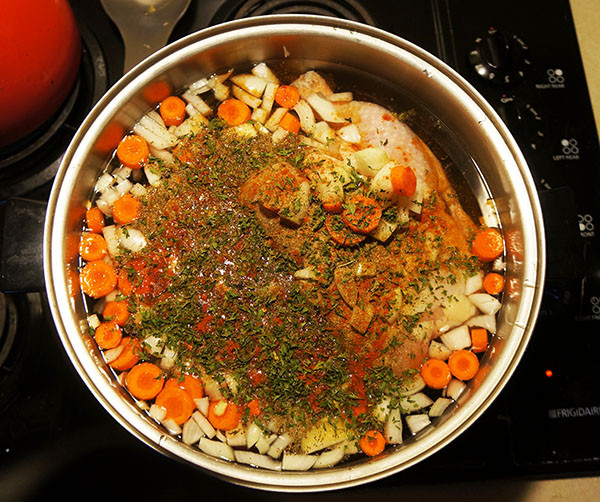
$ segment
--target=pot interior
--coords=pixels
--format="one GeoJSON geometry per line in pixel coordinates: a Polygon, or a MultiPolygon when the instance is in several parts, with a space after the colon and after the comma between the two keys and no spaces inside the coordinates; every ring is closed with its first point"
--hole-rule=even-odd
{"type": "Polygon", "coordinates": [[[374,480],[407,467],[423,459],[458,435],[483,412],[511,375],[527,343],[539,306],[544,267],[543,228],[536,192],[518,147],[491,107],[463,79],[432,56],[413,45],[387,33],[350,22],[314,17],[278,16],[274,18],[257,18],[225,24],[194,34],[162,50],[136,67],[112,88],[89,115],[65,155],[55,182],[47,215],[45,260],[46,280],[53,314],[67,352],[83,379],[106,409],[126,428],[155,449],[239,484],[277,490],[321,490],[348,486],[374,480]],[[212,458],[175,440],[140,410],[118,383],[85,331],[86,306],[79,291],[77,276],[77,245],[83,226],[83,209],[92,196],[93,183],[110,161],[110,153],[97,151],[97,143],[104,131],[116,122],[126,131],[151,108],[144,98],[144,89],[154,82],[167,81],[173,89],[182,89],[198,79],[233,68],[245,70],[262,61],[275,69],[282,68],[292,76],[311,69],[332,75],[340,91],[351,90],[358,96],[379,103],[406,116],[407,122],[445,164],[468,212],[474,217],[482,209],[490,213],[488,199],[495,200],[495,212],[507,242],[506,271],[507,290],[499,316],[497,333],[483,359],[479,375],[447,413],[404,444],[387,450],[377,458],[356,460],[323,471],[272,473],[212,458]]]}

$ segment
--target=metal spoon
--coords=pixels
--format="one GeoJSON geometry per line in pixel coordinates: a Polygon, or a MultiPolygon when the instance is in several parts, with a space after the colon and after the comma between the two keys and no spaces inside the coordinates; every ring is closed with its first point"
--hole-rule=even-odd
{"type": "Polygon", "coordinates": [[[117,26],[122,37],[125,49],[123,70],[124,74],[135,65],[167,44],[168,39],[175,25],[187,9],[192,0],[100,0],[104,10],[117,26]]]}

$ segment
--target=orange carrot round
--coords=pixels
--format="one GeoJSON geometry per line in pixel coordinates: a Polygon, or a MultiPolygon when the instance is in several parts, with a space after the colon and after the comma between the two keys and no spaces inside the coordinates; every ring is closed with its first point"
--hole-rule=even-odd
{"type": "Polygon", "coordinates": [[[186,104],[182,99],[176,96],[170,96],[160,102],[159,111],[161,116],[166,126],[176,126],[182,123],[186,117],[186,104]]]}
{"type": "Polygon", "coordinates": [[[488,341],[488,331],[484,328],[471,328],[470,332],[472,344],[472,351],[476,353],[483,352],[487,349],[488,341]]]}
{"type": "Polygon", "coordinates": [[[157,366],[148,362],[144,362],[136,365],[129,371],[125,379],[126,387],[133,396],[139,399],[147,400],[156,397],[162,389],[164,385],[164,376],[162,376],[162,370],[157,366]]]}
{"type": "Polygon", "coordinates": [[[390,172],[390,179],[394,193],[405,196],[414,196],[416,189],[417,179],[413,170],[408,165],[395,165],[390,172]]]}
{"type": "Polygon", "coordinates": [[[126,270],[120,269],[118,272],[117,277],[118,283],[118,287],[121,293],[126,296],[131,296],[133,288],[129,280],[128,275],[126,270]]]}
{"type": "Polygon", "coordinates": [[[300,123],[299,119],[290,113],[286,113],[280,121],[279,124],[282,128],[292,133],[297,134],[300,129],[300,123]]]}
{"type": "Polygon", "coordinates": [[[361,195],[355,195],[344,206],[342,213],[342,219],[345,225],[352,231],[361,234],[367,234],[374,230],[378,225],[382,215],[382,209],[380,205],[375,199],[361,195]]]}
{"type": "Polygon", "coordinates": [[[191,396],[184,390],[176,386],[166,386],[166,384],[156,397],[155,404],[165,409],[166,411],[165,419],[172,419],[178,424],[182,424],[188,420],[192,414],[195,408],[194,402],[191,396]]]}
{"type": "Polygon", "coordinates": [[[113,321],[104,321],[95,329],[94,338],[96,342],[101,349],[111,349],[116,347],[120,344],[122,337],[122,332],[120,326],[113,321]]]}
{"type": "Polygon", "coordinates": [[[375,430],[369,430],[359,441],[359,446],[364,453],[369,456],[375,456],[381,453],[385,448],[385,439],[383,435],[379,431],[375,430]]]}
{"type": "Polygon", "coordinates": [[[325,227],[328,233],[335,243],[344,246],[353,246],[358,244],[365,240],[366,236],[361,234],[355,233],[349,230],[342,221],[340,215],[336,215],[329,213],[325,220],[325,227]]]}
{"type": "Polygon", "coordinates": [[[217,113],[220,118],[230,126],[240,125],[250,119],[251,115],[251,110],[245,103],[235,98],[231,98],[224,101],[219,105],[217,113]]]}
{"type": "Polygon", "coordinates": [[[108,124],[100,135],[94,146],[95,151],[102,154],[107,154],[115,149],[123,137],[125,131],[121,125],[116,122],[112,122],[108,124]]]}
{"type": "Polygon", "coordinates": [[[123,224],[127,224],[132,222],[138,217],[141,207],[141,202],[132,195],[133,194],[126,193],[114,202],[113,209],[113,218],[116,223],[123,224]]]}
{"type": "Polygon", "coordinates": [[[473,242],[471,252],[483,262],[487,262],[492,261],[497,258],[503,253],[504,247],[504,242],[501,234],[496,228],[488,227],[478,232],[477,233],[473,242]]]}
{"type": "Polygon", "coordinates": [[[256,398],[248,402],[248,409],[251,416],[255,417],[259,416],[262,412],[259,402],[256,398]]]}
{"type": "Polygon", "coordinates": [[[98,260],[88,262],[81,271],[79,275],[80,283],[83,292],[93,298],[99,298],[105,296],[116,288],[117,282],[117,277],[114,268],[108,263],[102,260],[98,260]]]}
{"type": "Polygon", "coordinates": [[[218,400],[210,403],[207,417],[211,424],[217,429],[226,431],[234,429],[239,423],[241,419],[241,414],[238,410],[236,405],[230,401],[218,400]]]}
{"type": "Polygon", "coordinates": [[[124,326],[126,323],[129,316],[128,306],[128,302],[124,301],[108,301],[105,306],[102,313],[104,320],[111,320],[120,326],[124,326]]]}
{"type": "Polygon", "coordinates": [[[486,292],[491,295],[495,295],[500,293],[504,288],[504,279],[502,275],[495,272],[489,272],[484,278],[483,282],[483,286],[486,292]]]}
{"type": "Polygon", "coordinates": [[[79,250],[81,258],[87,261],[101,260],[103,258],[107,255],[108,251],[107,243],[102,235],[96,233],[84,232],[81,237],[79,250]]]}
{"type": "Polygon", "coordinates": [[[120,344],[123,348],[119,356],[109,364],[114,369],[118,371],[125,371],[130,369],[139,362],[138,355],[141,349],[140,343],[137,339],[133,339],[129,337],[123,337],[120,344]]]}
{"type": "Polygon", "coordinates": [[[468,350],[457,350],[451,354],[448,360],[448,366],[453,376],[460,380],[469,380],[475,376],[479,368],[479,361],[476,355],[472,352],[468,350]]]}
{"type": "Polygon", "coordinates": [[[142,91],[142,95],[149,104],[154,105],[160,102],[166,98],[172,93],[172,89],[170,84],[164,81],[157,81],[151,83],[145,87],[142,91]]]}
{"type": "Polygon", "coordinates": [[[427,386],[434,389],[442,389],[450,382],[452,375],[446,362],[438,359],[428,359],[421,368],[421,375],[427,386]]]}
{"type": "Polygon", "coordinates": [[[198,377],[188,374],[187,373],[181,381],[179,378],[171,378],[165,383],[165,387],[174,386],[178,387],[182,389],[188,393],[192,399],[196,399],[204,397],[204,391],[202,383],[198,377]]]}
{"type": "Polygon", "coordinates": [[[104,215],[101,210],[97,207],[92,207],[86,211],[86,222],[88,230],[95,233],[101,233],[105,225],[104,219],[104,215]]]}
{"type": "Polygon", "coordinates": [[[149,156],[149,148],[147,142],[140,136],[134,134],[123,137],[117,148],[117,156],[121,164],[132,169],[139,169],[146,164],[149,156]]]}
{"type": "Polygon", "coordinates": [[[295,87],[290,85],[282,85],[278,87],[275,96],[275,102],[281,106],[285,108],[291,108],[297,104],[300,98],[299,90],[295,87]]]}

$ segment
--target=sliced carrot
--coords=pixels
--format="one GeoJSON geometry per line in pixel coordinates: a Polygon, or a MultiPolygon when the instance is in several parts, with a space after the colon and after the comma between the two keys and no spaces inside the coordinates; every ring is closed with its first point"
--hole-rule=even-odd
{"type": "Polygon", "coordinates": [[[172,89],[169,83],[162,81],[156,81],[158,82],[153,82],[145,87],[142,91],[142,95],[147,102],[152,105],[156,105],[157,104],[172,94],[172,89]]]}
{"type": "Polygon", "coordinates": [[[289,85],[282,85],[278,87],[275,96],[275,102],[281,106],[285,108],[291,108],[297,104],[300,99],[300,95],[299,91],[296,87],[289,85]]]}
{"type": "Polygon", "coordinates": [[[231,98],[224,101],[219,105],[217,115],[230,126],[240,125],[250,119],[251,115],[251,110],[245,103],[235,98],[231,98]]]}
{"type": "Polygon", "coordinates": [[[117,275],[118,287],[121,293],[126,296],[130,296],[132,293],[132,286],[128,278],[127,270],[120,269],[117,275]]]}
{"type": "Polygon", "coordinates": [[[182,123],[186,117],[186,104],[182,99],[176,96],[170,96],[160,102],[159,111],[161,116],[166,126],[176,126],[182,123]]]}
{"type": "Polygon", "coordinates": [[[331,199],[322,201],[323,208],[326,212],[338,214],[342,212],[343,206],[343,202],[341,198],[335,199],[331,199]]]}
{"type": "Polygon", "coordinates": [[[165,387],[170,386],[176,386],[182,389],[188,393],[192,399],[196,399],[204,397],[204,391],[202,383],[198,377],[188,374],[186,374],[181,381],[179,378],[171,378],[165,383],[165,387]]]}
{"type": "Polygon", "coordinates": [[[128,390],[136,398],[145,400],[155,398],[162,389],[164,385],[164,377],[160,368],[154,364],[147,362],[136,364],[128,373],[125,382],[128,390]]]}
{"type": "Polygon", "coordinates": [[[471,252],[483,262],[487,262],[492,261],[500,256],[504,249],[504,242],[501,234],[496,228],[488,227],[478,232],[477,233],[473,242],[471,252]]]}
{"type": "Polygon", "coordinates": [[[340,216],[333,214],[328,214],[325,220],[325,227],[331,238],[338,244],[344,246],[353,246],[358,244],[365,240],[366,236],[361,234],[355,233],[349,230],[344,224],[340,216]]]}
{"type": "Polygon", "coordinates": [[[300,129],[300,123],[299,119],[290,113],[286,113],[280,121],[279,124],[282,128],[292,133],[297,134],[300,129]]]}
{"type": "Polygon", "coordinates": [[[210,402],[207,418],[216,429],[228,431],[233,429],[237,426],[241,419],[241,414],[238,410],[236,405],[229,401],[219,400],[210,402]]]}
{"type": "Polygon", "coordinates": [[[100,260],[106,256],[108,252],[107,244],[103,236],[97,233],[83,232],[80,242],[79,252],[82,259],[88,261],[100,260]]]}
{"type": "Polygon", "coordinates": [[[408,165],[398,165],[393,166],[390,172],[390,179],[393,191],[399,195],[408,196],[414,196],[416,189],[417,179],[413,170],[408,165]]]}
{"type": "Polygon", "coordinates": [[[453,376],[461,380],[469,380],[475,376],[479,368],[479,361],[476,355],[472,352],[468,350],[459,350],[452,352],[448,360],[448,366],[453,376]]]}
{"type": "Polygon", "coordinates": [[[259,402],[256,398],[248,402],[248,406],[249,412],[251,416],[255,417],[259,416],[262,412],[259,402]]]}
{"type": "Polygon", "coordinates": [[[105,296],[116,288],[117,282],[117,277],[114,269],[112,265],[102,260],[89,261],[80,272],[79,277],[81,288],[84,293],[93,298],[99,298],[105,296]]]}
{"type": "Polygon", "coordinates": [[[421,375],[427,386],[434,389],[442,389],[450,382],[452,375],[445,361],[436,359],[428,359],[421,368],[421,375]]]}
{"type": "Polygon", "coordinates": [[[141,207],[141,203],[134,195],[127,193],[120,197],[114,202],[113,209],[113,218],[116,223],[123,224],[127,224],[133,222],[139,215],[141,207]]]}
{"type": "Polygon", "coordinates": [[[381,206],[375,199],[358,194],[351,198],[348,202],[344,204],[344,208],[342,212],[342,219],[344,223],[351,231],[362,234],[367,234],[374,230],[378,225],[382,215],[382,210],[381,206]]]}
{"type": "Polygon", "coordinates": [[[123,348],[119,356],[109,364],[114,369],[118,371],[125,371],[130,369],[140,361],[138,355],[141,350],[141,344],[137,339],[133,339],[129,337],[123,337],[120,344],[123,348]]]}
{"type": "Polygon", "coordinates": [[[117,148],[117,156],[121,164],[132,169],[139,169],[147,163],[149,155],[149,148],[147,142],[140,136],[134,134],[130,134],[122,139],[117,148]]]}
{"type": "Polygon", "coordinates": [[[102,154],[107,154],[113,151],[122,139],[125,132],[122,126],[116,122],[112,122],[108,124],[100,135],[94,146],[94,150],[102,154]]]}
{"type": "Polygon", "coordinates": [[[111,349],[116,347],[120,344],[122,337],[121,327],[113,321],[104,321],[95,329],[94,338],[96,342],[101,349],[111,349]]]}
{"type": "Polygon", "coordinates": [[[182,424],[190,418],[195,408],[194,402],[191,396],[184,390],[176,386],[166,386],[166,384],[156,397],[155,404],[165,409],[166,411],[165,419],[172,419],[178,424],[182,424]]]}
{"type": "Polygon", "coordinates": [[[488,341],[488,331],[484,328],[472,328],[470,332],[472,344],[472,351],[476,353],[483,352],[487,349],[488,341]]]}
{"type": "Polygon", "coordinates": [[[359,446],[364,453],[369,456],[375,456],[381,453],[385,448],[385,439],[383,435],[379,431],[375,430],[369,430],[359,441],[359,446]]]}
{"type": "Polygon", "coordinates": [[[491,295],[495,295],[500,293],[504,288],[504,279],[502,275],[495,272],[489,272],[485,277],[483,281],[483,286],[486,292],[491,295]]]}
{"type": "Polygon", "coordinates": [[[102,313],[103,317],[105,321],[109,320],[113,321],[120,326],[124,326],[127,321],[129,316],[128,305],[128,301],[108,301],[105,306],[102,313]]]}
{"type": "Polygon", "coordinates": [[[95,233],[101,233],[105,225],[104,216],[101,210],[97,207],[92,207],[86,211],[86,222],[88,230],[95,233]]]}

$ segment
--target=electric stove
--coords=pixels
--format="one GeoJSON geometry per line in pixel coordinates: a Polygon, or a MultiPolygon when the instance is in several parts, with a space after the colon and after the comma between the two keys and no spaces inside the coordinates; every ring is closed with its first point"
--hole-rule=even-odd
{"type": "MultiPolygon", "coordinates": [[[[418,465],[378,482],[342,492],[345,499],[372,493],[391,494],[412,482],[459,481],[597,475],[600,471],[600,445],[594,438],[600,425],[600,395],[596,386],[597,355],[600,348],[600,250],[595,225],[600,219],[600,147],[568,0],[545,1],[407,0],[395,3],[382,0],[204,0],[193,2],[175,28],[171,41],[211,25],[250,16],[293,13],[327,15],[369,24],[401,36],[431,52],[458,71],[493,105],[515,136],[528,162],[541,199],[547,237],[548,264],[543,304],[529,347],[510,382],[489,409],[458,439],[418,465]]],[[[0,492],[22,499],[72,493],[80,485],[107,495],[118,486],[119,499],[145,493],[174,496],[218,490],[225,498],[243,496],[250,500],[283,499],[283,495],[260,493],[231,485],[162,456],[130,435],[102,409],[77,375],[62,348],[47,308],[41,273],[20,273],[33,267],[36,250],[16,268],[3,265],[3,289],[8,293],[0,293],[0,492]]],[[[118,32],[96,0],[71,0],[82,36],[82,62],[77,83],[61,109],[39,131],[0,151],[0,207],[25,207],[14,220],[4,222],[11,249],[20,247],[13,230],[40,221],[60,159],[82,119],[106,90],[122,76],[123,46],[118,32]]],[[[10,213],[0,210],[0,224],[10,213]]],[[[13,251],[4,251],[5,260],[13,251]]]]}

